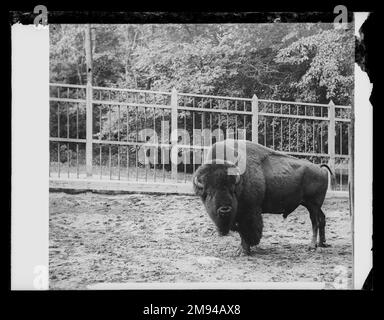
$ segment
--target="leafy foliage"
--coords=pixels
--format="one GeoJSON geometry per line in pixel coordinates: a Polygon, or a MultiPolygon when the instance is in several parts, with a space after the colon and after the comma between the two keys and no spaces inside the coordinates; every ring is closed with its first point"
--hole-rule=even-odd
{"type": "MultiPolygon", "coordinates": [[[[250,97],[255,93],[261,98],[272,98],[327,102],[331,99],[340,104],[350,104],[353,85],[354,42],[351,30],[335,30],[331,24],[190,24],[154,25],[92,25],[93,45],[94,85],[124,87],[142,89],[169,90],[173,87],[183,92],[209,94],[222,94],[236,96],[250,97]]],[[[53,25],[50,30],[51,38],[51,82],[77,83],[84,84],[86,77],[84,42],[84,25],[53,25]]]]}

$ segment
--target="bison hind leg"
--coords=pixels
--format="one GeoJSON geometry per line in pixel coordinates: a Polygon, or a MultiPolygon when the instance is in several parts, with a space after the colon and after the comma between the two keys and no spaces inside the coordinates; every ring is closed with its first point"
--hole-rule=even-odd
{"type": "Polygon", "coordinates": [[[325,232],[325,226],[326,224],[324,212],[320,209],[319,212],[319,238],[318,247],[328,247],[332,246],[326,243],[325,232]]]}
{"type": "Polygon", "coordinates": [[[318,247],[330,247],[328,246],[330,245],[326,244],[325,235],[325,216],[318,203],[316,202],[308,202],[304,204],[303,204],[308,210],[309,212],[312,225],[312,238],[311,243],[309,249],[315,250],[318,247]],[[319,235],[319,242],[317,242],[317,238],[319,235]]]}

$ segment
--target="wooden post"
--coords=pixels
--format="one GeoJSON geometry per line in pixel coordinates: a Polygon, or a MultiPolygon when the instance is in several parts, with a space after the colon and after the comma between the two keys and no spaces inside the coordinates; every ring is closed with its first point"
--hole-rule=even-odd
{"type": "Polygon", "coordinates": [[[92,163],[93,147],[92,143],[93,127],[93,122],[92,101],[93,97],[92,82],[92,53],[91,32],[91,28],[88,23],[85,33],[85,50],[86,54],[87,76],[86,99],[86,173],[87,177],[92,177],[92,163]]]}
{"type": "MultiPolygon", "coordinates": [[[[201,122],[202,133],[203,133],[203,130],[206,129],[207,125],[206,124],[206,113],[204,112],[202,112],[202,116],[200,117],[202,117],[201,122]]],[[[204,135],[202,134],[202,138],[201,142],[202,140],[201,144],[205,146],[206,141],[204,139],[204,135]]]]}
{"type": "MultiPolygon", "coordinates": [[[[171,137],[174,137],[174,139],[171,139],[171,144],[172,148],[177,147],[177,143],[178,135],[177,137],[178,123],[178,118],[177,113],[178,101],[177,92],[176,88],[173,88],[171,94],[171,137]]],[[[172,158],[171,161],[171,176],[173,180],[177,181],[177,163],[172,162],[172,158]]]]}
{"type": "MultiPolygon", "coordinates": [[[[329,166],[334,175],[335,175],[335,137],[336,133],[335,128],[335,106],[332,100],[331,100],[329,104],[329,109],[328,114],[329,118],[328,131],[328,148],[329,162],[329,166]]],[[[331,177],[329,180],[329,187],[334,190],[335,184],[335,177],[331,177]]]]}
{"type": "Polygon", "coordinates": [[[259,116],[258,103],[258,99],[256,95],[254,94],[252,98],[252,142],[257,143],[258,143],[258,124],[259,116]]]}
{"type": "MultiPolygon", "coordinates": [[[[348,139],[349,147],[349,177],[348,185],[349,189],[349,201],[351,221],[352,243],[352,256],[355,256],[355,233],[354,203],[355,205],[354,198],[354,193],[355,187],[354,189],[355,178],[354,180],[355,166],[354,167],[355,159],[355,118],[354,97],[352,94],[351,114],[350,118],[349,133],[349,141],[348,139]]],[[[354,277],[355,271],[356,269],[353,263],[352,272],[352,288],[355,284],[354,277]]]]}

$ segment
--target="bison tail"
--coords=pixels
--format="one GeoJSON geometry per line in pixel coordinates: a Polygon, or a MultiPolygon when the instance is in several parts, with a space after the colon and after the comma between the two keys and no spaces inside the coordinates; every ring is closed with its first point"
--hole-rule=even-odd
{"type": "Polygon", "coordinates": [[[325,164],[321,164],[320,167],[324,167],[327,168],[331,175],[333,175],[333,173],[329,166],[325,164]]]}

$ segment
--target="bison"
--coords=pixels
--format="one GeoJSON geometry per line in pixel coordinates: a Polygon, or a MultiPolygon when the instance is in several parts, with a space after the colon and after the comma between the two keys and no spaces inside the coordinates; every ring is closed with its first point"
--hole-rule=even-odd
{"type": "Polygon", "coordinates": [[[208,161],[198,168],[193,177],[193,185],[195,193],[200,197],[210,217],[215,224],[220,235],[227,235],[230,230],[239,232],[241,239],[239,253],[250,254],[250,247],[259,244],[262,235],[263,227],[262,213],[282,214],[284,219],[301,204],[309,211],[313,233],[310,248],[326,247],[325,228],[325,215],[321,208],[325,197],[328,185],[328,170],[332,174],[330,168],[324,164],[319,166],[308,161],[291,156],[249,141],[226,140],[214,144],[210,149],[207,155],[208,161]],[[234,161],[228,159],[227,154],[233,154],[234,161]],[[240,169],[239,162],[241,158],[244,166],[240,169]],[[219,156],[220,150],[226,150],[223,158],[223,151],[219,156]],[[320,239],[317,244],[318,234],[320,239]]]}

